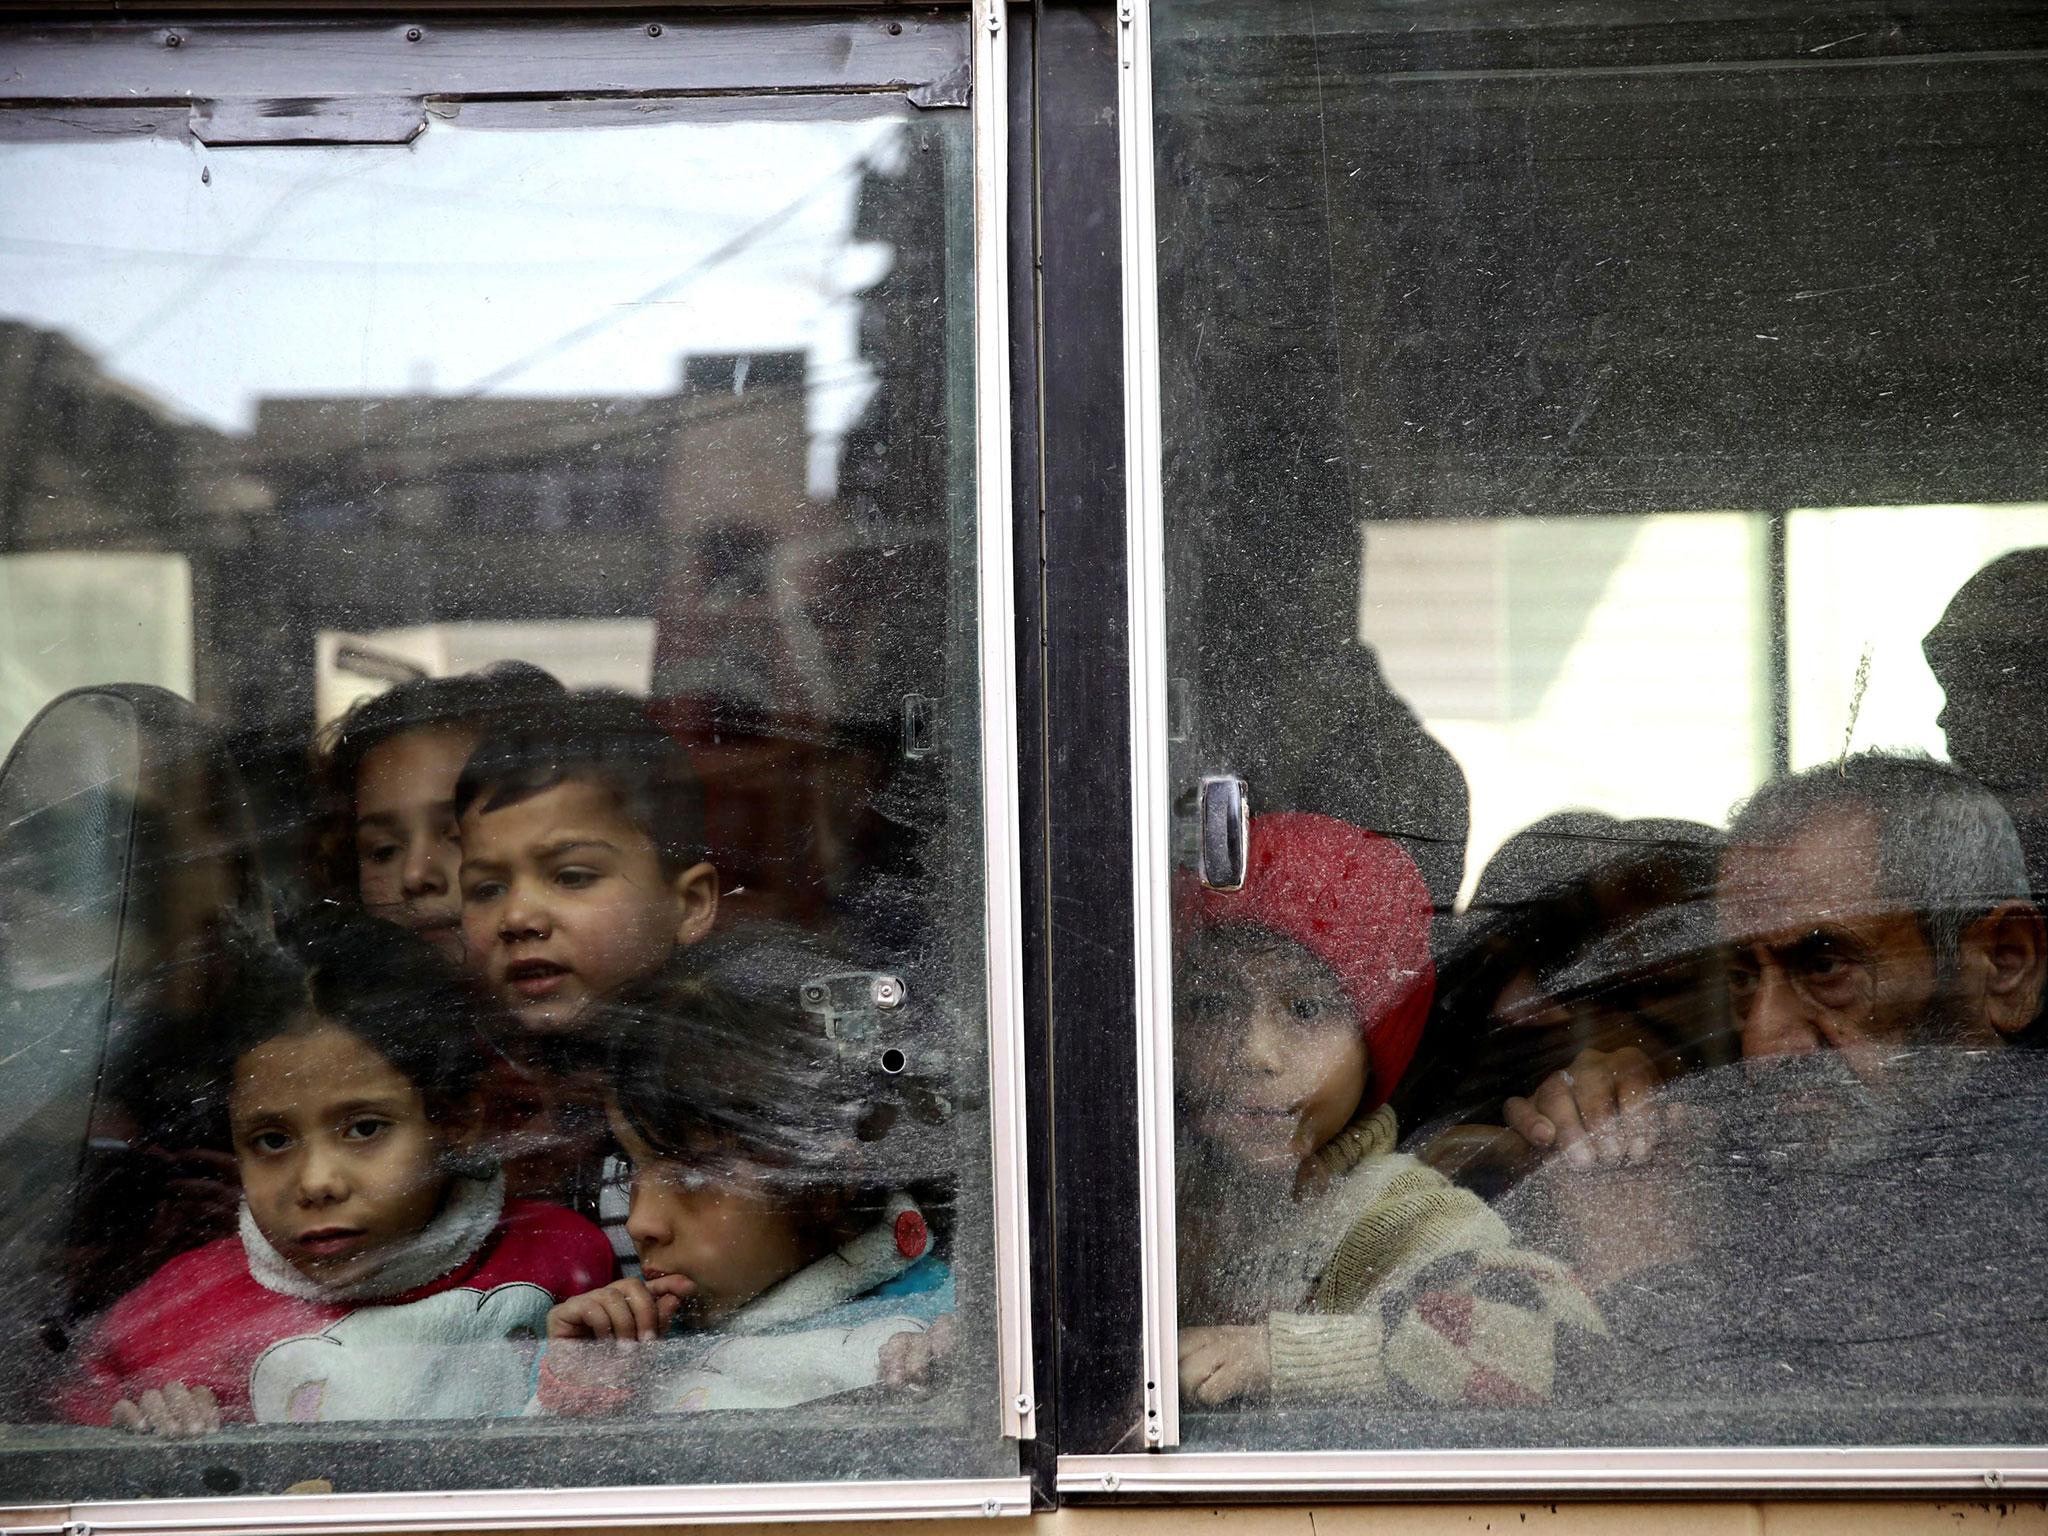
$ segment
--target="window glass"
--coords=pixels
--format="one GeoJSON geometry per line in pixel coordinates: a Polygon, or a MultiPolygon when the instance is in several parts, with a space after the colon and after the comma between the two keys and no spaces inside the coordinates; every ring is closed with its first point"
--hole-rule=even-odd
{"type": "Polygon", "coordinates": [[[2048,775],[2038,670],[2048,655],[2048,392],[2041,336],[2048,33],[2025,7],[1895,7],[1882,25],[1774,3],[1696,5],[1677,18],[1623,2],[1529,8],[1160,0],[1154,44],[1173,869],[1178,1318],[1182,1445],[1191,1449],[1731,1443],[2026,1443],[2047,1399],[2043,1246],[2048,775]]]}
{"type": "MultiPolygon", "coordinates": [[[[998,1475],[1016,1467],[999,1436],[988,1178],[976,649],[969,113],[880,91],[836,96],[435,101],[410,142],[203,144],[206,113],[85,105],[0,112],[0,849],[1,1480],[15,1499],[998,1475]]],[[[376,114],[333,109],[340,138],[376,114]]]]}

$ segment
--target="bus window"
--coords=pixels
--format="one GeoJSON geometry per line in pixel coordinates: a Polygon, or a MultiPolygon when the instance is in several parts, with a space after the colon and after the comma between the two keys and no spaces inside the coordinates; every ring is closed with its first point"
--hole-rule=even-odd
{"type": "Polygon", "coordinates": [[[1179,1445],[1190,1451],[1751,1444],[2025,1444],[2040,1427],[2048,1074],[2038,1048],[2048,963],[2040,665],[2048,658],[2048,420],[2040,316],[2047,34],[2026,10],[1910,8],[1870,31],[1775,6],[1711,6],[1674,21],[1634,6],[1358,8],[1167,0],[1152,13],[1170,782],[1175,1255],[1179,1445]]]}
{"type": "Polygon", "coordinates": [[[996,1397],[979,735],[971,117],[942,80],[967,74],[965,17],[468,30],[362,29],[352,59],[274,28],[248,45],[262,104],[226,96],[204,35],[174,56],[139,30],[23,37],[0,144],[0,998],[7,1378],[0,1462],[15,1499],[558,1486],[1016,1476],[996,1397]],[[616,82],[717,56],[720,80],[616,82]],[[45,76],[79,98],[60,112],[19,102],[45,76]],[[357,70],[330,99],[290,79],[357,70]]]}

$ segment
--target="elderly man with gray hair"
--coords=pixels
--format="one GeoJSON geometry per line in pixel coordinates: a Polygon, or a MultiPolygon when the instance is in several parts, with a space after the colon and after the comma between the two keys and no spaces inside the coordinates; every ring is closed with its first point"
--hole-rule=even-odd
{"type": "MultiPolygon", "coordinates": [[[[1741,809],[1729,831],[1716,888],[1717,927],[1728,956],[1729,1001],[1744,1060],[1755,1063],[1831,1051],[1865,1089],[1879,1090],[1892,1070],[1910,1060],[1930,1070],[1921,1046],[1987,1050],[2019,1035],[2035,1019],[2048,975],[2048,930],[2030,895],[2024,854],[2007,813],[1994,796],[1954,767],[1913,755],[1867,752],[1771,782],[1741,809]]],[[[1506,1109],[1510,1125],[1534,1146],[1560,1151],[1575,1167],[1622,1164],[1647,1157],[1660,1129],[1657,1075],[1642,1052],[1589,1052],[1506,1109]]]]}
{"type": "Polygon", "coordinates": [[[1560,1151],[1495,1207],[1525,1241],[1572,1263],[1609,1322],[1609,1350],[1584,1362],[1557,1396],[1672,1420],[1641,1433],[1693,1435],[1708,1412],[1735,1416],[1745,1434],[1876,1440],[2000,1440],[2038,1427],[2048,1390],[2048,1053],[2005,1047],[2036,1015],[2048,973],[2048,940],[2011,823],[1997,800],[1959,770],[1923,758],[1871,752],[1766,785],[1738,814],[1721,859],[1713,904],[1742,1059],[1658,1085],[1629,1051],[1581,1057],[1520,1106],[1522,1135],[1539,1142],[1542,1120],[1560,1151]]]}

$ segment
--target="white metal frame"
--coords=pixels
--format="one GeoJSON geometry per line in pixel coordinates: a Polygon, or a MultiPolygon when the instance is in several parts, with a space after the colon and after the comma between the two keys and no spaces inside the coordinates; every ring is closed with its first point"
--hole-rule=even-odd
{"type": "MultiPolygon", "coordinates": [[[[1018,1441],[1035,1437],[1022,969],[1021,866],[1009,385],[1007,190],[1007,0],[971,0],[974,242],[974,319],[979,710],[985,879],[984,925],[999,1372],[1003,1434],[1018,1441]]],[[[748,1521],[1029,1514],[1030,1481],[1019,1478],[753,1484],[401,1494],[347,1494],[87,1503],[0,1512],[0,1536],[31,1532],[375,1532],[748,1521]]]]}
{"type": "Polygon", "coordinates": [[[1177,1277],[1174,1166],[1170,787],[1156,251],[1149,22],[1147,0],[1119,0],[1118,37],[1125,400],[1128,637],[1131,649],[1130,710],[1135,995],[1145,1441],[1152,1450],[1178,1445],[1177,1277]]]}
{"type": "Polygon", "coordinates": [[[1149,0],[1119,0],[1118,16],[1132,782],[1134,944],[1142,1310],[1146,1452],[1058,1457],[1056,1483],[1062,1496],[1225,1494],[1268,1498],[1324,1494],[1357,1496],[1534,1492],[1612,1495],[1769,1492],[1974,1492],[2048,1488],[2048,1449],[2023,1447],[1681,1448],[1282,1452],[1157,1452],[1179,1446],[1174,1146],[1169,737],[1156,220],[1149,0]]]}
{"type": "Polygon", "coordinates": [[[1460,1497],[1551,1494],[1622,1498],[1647,1495],[1733,1496],[1763,1493],[2008,1493],[2048,1489],[2048,1452],[2038,1448],[1792,1448],[1266,1452],[1182,1452],[1162,1457],[1143,1453],[1060,1457],[1055,1481],[1062,1496],[1223,1494],[1255,1499],[1436,1495],[1460,1497]]]}
{"type": "Polygon", "coordinates": [[[974,242],[979,621],[988,1036],[999,1347],[1005,1434],[1021,1440],[1035,1437],[1026,1114],[1023,1049],[1021,844],[1015,647],[1016,605],[1012,541],[1007,239],[1007,14],[1005,0],[973,0],[974,242]]]}
{"type": "Polygon", "coordinates": [[[701,1523],[1028,1515],[1030,1506],[1029,1480],[1021,1477],[1003,1479],[749,1484],[635,1488],[449,1492],[425,1494],[341,1494],[102,1502],[0,1511],[0,1536],[82,1536],[121,1532],[126,1536],[196,1536],[200,1533],[294,1533],[305,1536],[433,1531],[541,1529],[588,1525],[609,1527],[701,1523]]]}

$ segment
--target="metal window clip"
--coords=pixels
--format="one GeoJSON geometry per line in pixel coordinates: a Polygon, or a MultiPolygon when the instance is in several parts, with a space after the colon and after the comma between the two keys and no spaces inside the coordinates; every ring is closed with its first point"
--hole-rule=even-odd
{"type": "Polygon", "coordinates": [[[827,1039],[838,1041],[868,1042],[881,1032],[877,1012],[895,1012],[907,1002],[907,987],[901,978],[892,974],[864,972],[841,972],[810,977],[799,986],[799,998],[803,1010],[821,1018],[827,1039]]]}
{"type": "Polygon", "coordinates": [[[939,701],[935,698],[917,693],[909,693],[903,697],[903,754],[906,758],[921,759],[933,756],[938,751],[939,701]]]}

